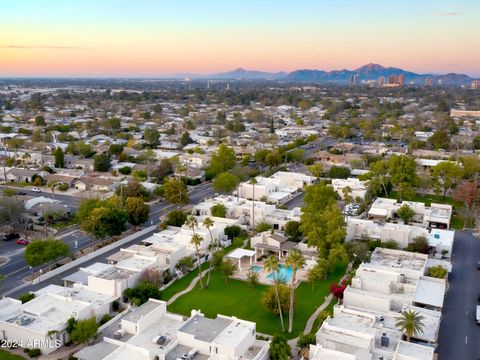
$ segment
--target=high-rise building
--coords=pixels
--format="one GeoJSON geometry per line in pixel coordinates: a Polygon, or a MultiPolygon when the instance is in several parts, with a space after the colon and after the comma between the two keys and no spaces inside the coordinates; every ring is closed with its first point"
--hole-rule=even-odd
{"type": "Polygon", "coordinates": [[[405,76],[404,74],[401,74],[397,75],[391,75],[388,77],[388,81],[387,83],[388,85],[393,87],[398,86],[403,86],[405,82],[405,76]]]}
{"type": "Polygon", "coordinates": [[[385,80],[384,76],[380,76],[378,79],[378,85],[381,87],[385,85],[385,80]]]}
{"type": "Polygon", "coordinates": [[[355,75],[350,75],[349,79],[349,83],[352,84],[359,84],[360,82],[360,75],[358,74],[353,74],[355,75]]]}
{"type": "Polygon", "coordinates": [[[433,79],[432,78],[429,78],[425,79],[425,86],[432,87],[434,82],[433,83],[433,79]]]}
{"type": "Polygon", "coordinates": [[[476,90],[480,89],[480,80],[473,80],[471,84],[471,89],[476,90]]]}

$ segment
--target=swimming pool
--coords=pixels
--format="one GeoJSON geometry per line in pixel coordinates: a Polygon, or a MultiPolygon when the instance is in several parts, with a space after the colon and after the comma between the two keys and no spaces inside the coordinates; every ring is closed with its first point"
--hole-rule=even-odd
{"type": "Polygon", "coordinates": [[[263,271],[263,267],[259,266],[255,266],[257,265],[253,266],[252,265],[251,269],[253,272],[258,273],[262,272],[263,271]]]}
{"type": "MultiPolygon", "coordinates": [[[[293,271],[292,267],[285,267],[284,265],[280,265],[280,270],[275,272],[275,278],[283,282],[289,283],[290,282],[293,275],[293,271]]],[[[272,272],[266,276],[268,277],[266,278],[273,279],[273,272],[272,272]]]]}

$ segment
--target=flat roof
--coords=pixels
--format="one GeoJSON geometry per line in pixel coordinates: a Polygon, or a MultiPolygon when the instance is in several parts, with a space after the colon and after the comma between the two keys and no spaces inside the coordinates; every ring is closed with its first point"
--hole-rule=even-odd
{"type": "Polygon", "coordinates": [[[423,277],[418,280],[416,288],[413,299],[414,302],[421,304],[433,306],[441,308],[443,307],[444,297],[445,297],[446,285],[444,281],[439,281],[439,279],[435,279],[426,277],[423,277]]]}
{"type": "Polygon", "coordinates": [[[163,301],[155,301],[151,299],[150,298],[147,302],[136,308],[124,316],[122,319],[128,321],[132,322],[136,322],[143,317],[156,309],[161,306],[165,306],[163,301]]]}
{"type": "Polygon", "coordinates": [[[103,360],[107,356],[116,350],[120,345],[109,342],[103,341],[102,342],[89,346],[85,347],[75,354],[75,357],[81,360],[103,360]]]}
{"type": "Polygon", "coordinates": [[[400,341],[398,345],[396,354],[406,356],[418,360],[432,360],[434,355],[434,347],[425,346],[413,343],[412,342],[400,341]]]}
{"type": "Polygon", "coordinates": [[[229,325],[232,323],[232,320],[226,319],[219,317],[212,319],[207,318],[201,315],[197,314],[190,318],[179,330],[180,331],[192,335],[196,338],[202,341],[211,342],[229,325]]]}
{"type": "Polygon", "coordinates": [[[257,251],[251,250],[249,250],[241,248],[234,249],[230,254],[226,255],[230,258],[236,259],[240,259],[244,257],[251,257],[255,256],[256,252],[257,251]]]}

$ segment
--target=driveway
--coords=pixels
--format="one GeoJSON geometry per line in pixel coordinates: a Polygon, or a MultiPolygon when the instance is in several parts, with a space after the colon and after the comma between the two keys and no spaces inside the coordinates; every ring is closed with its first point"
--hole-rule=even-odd
{"type": "Polygon", "coordinates": [[[480,293],[480,271],[476,268],[477,261],[480,261],[480,239],[474,237],[470,232],[460,231],[456,231],[455,240],[453,251],[453,270],[449,282],[449,290],[445,301],[442,320],[440,329],[438,350],[439,360],[473,360],[480,359],[480,327],[476,323],[475,317],[476,311],[476,307],[480,293]]]}

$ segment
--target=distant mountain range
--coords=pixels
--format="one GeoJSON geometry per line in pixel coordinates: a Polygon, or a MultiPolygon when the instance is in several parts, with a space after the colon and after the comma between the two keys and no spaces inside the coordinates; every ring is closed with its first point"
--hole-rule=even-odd
{"type": "Polygon", "coordinates": [[[239,68],[232,71],[207,75],[199,75],[189,74],[189,77],[216,80],[279,80],[291,82],[326,83],[336,83],[343,84],[348,83],[351,76],[358,74],[361,81],[376,80],[381,76],[386,77],[393,75],[404,75],[406,84],[413,83],[423,85],[426,79],[432,79],[436,84],[440,79],[444,85],[469,85],[474,79],[467,75],[454,73],[444,74],[420,74],[393,67],[385,67],[378,64],[371,63],[358,68],[354,70],[346,70],[348,69],[329,71],[306,69],[296,70],[290,73],[282,72],[270,73],[272,72],[252,71],[239,68]]]}

